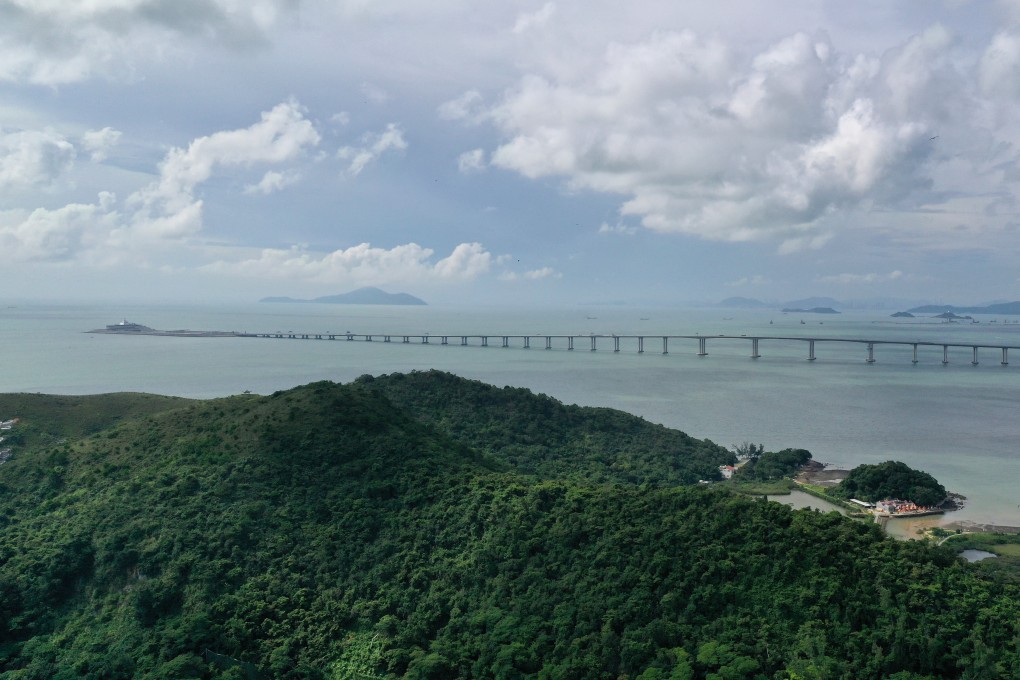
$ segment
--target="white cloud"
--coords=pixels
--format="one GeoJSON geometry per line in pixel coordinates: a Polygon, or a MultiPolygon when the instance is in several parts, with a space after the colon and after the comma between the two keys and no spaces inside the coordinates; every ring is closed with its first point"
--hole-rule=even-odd
{"type": "MultiPolygon", "coordinates": [[[[621,215],[638,217],[645,228],[725,241],[774,240],[782,254],[823,247],[837,230],[876,223],[868,216],[882,209],[907,209],[938,204],[938,157],[931,139],[941,129],[953,129],[956,136],[988,137],[974,128],[984,119],[972,115],[976,86],[952,51],[956,44],[946,29],[934,25],[880,58],[840,53],[824,34],[796,33],[750,56],[716,38],[705,38],[690,31],[661,31],[639,42],[610,44],[600,62],[585,67],[525,75],[488,111],[476,111],[478,97],[465,97],[448,104],[449,118],[490,119],[505,140],[491,152],[490,163],[533,179],[560,176],[571,190],[621,195],[621,215]]],[[[976,149],[961,149],[956,158],[969,166],[964,176],[984,176],[1005,193],[1016,189],[1002,177],[988,177],[994,162],[976,149]]],[[[985,59],[988,83],[1014,75],[1013,43],[1001,36],[996,58],[985,59]]],[[[1005,125],[997,136],[1004,142],[1012,136],[1005,125]]]]}
{"type": "MultiPolygon", "coordinates": [[[[294,161],[319,143],[319,136],[297,102],[285,102],[262,114],[260,121],[247,128],[219,132],[193,140],[187,149],[172,148],[161,163],[159,179],[131,194],[124,203],[126,210],[118,210],[115,195],[103,191],[95,204],[71,204],[56,210],[10,211],[0,223],[0,238],[6,258],[26,261],[79,259],[91,263],[118,262],[118,254],[132,253],[144,259],[143,249],[159,255],[169,241],[180,241],[196,235],[203,229],[202,200],[196,197],[196,188],[209,179],[218,167],[278,164],[294,161]]],[[[60,137],[43,133],[6,135],[0,142],[16,150],[0,158],[0,187],[8,174],[12,180],[48,181],[75,157],[73,147],[60,137]]],[[[278,188],[296,176],[286,172],[266,175],[259,186],[266,190],[278,188]]],[[[109,141],[114,136],[101,130],[98,139],[109,141]]]]}
{"type": "Polygon", "coordinates": [[[145,59],[162,58],[186,49],[189,44],[203,43],[229,49],[249,49],[267,44],[268,32],[281,24],[283,17],[291,15],[296,4],[290,0],[257,0],[243,4],[233,0],[200,0],[188,4],[185,12],[178,3],[135,0],[103,0],[84,2],[65,2],[57,0],[9,0],[0,4],[0,80],[48,85],[58,85],[81,81],[96,75],[127,77],[145,59]]]}
{"type": "Polygon", "coordinates": [[[479,91],[473,89],[465,92],[461,96],[443,103],[438,107],[437,112],[440,118],[446,120],[464,120],[477,123],[484,119],[486,113],[484,109],[484,99],[479,91]]]}
{"type": "Polygon", "coordinates": [[[730,287],[741,287],[750,286],[755,287],[771,283],[771,280],[762,275],[754,275],[749,277],[744,277],[728,283],[726,285],[730,287]]]}
{"type": "Polygon", "coordinates": [[[519,15],[512,30],[515,33],[522,33],[547,24],[554,13],[556,8],[555,4],[551,2],[547,2],[538,10],[532,13],[524,13],[519,15]]]}
{"type": "Polygon", "coordinates": [[[0,132],[0,189],[29,187],[49,184],[72,166],[76,157],[75,147],[61,135],[51,130],[35,131],[24,131],[0,132]]]}
{"type": "Polygon", "coordinates": [[[820,277],[818,280],[825,283],[835,283],[845,285],[885,283],[903,278],[903,272],[899,270],[895,270],[886,274],[871,273],[865,274],[857,274],[845,273],[834,275],[820,277]]]}
{"type": "Polygon", "coordinates": [[[320,143],[320,136],[310,121],[304,117],[304,109],[295,100],[280,104],[262,115],[260,121],[247,128],[219,132],[193,140],[187,149],[174,148],[169,152],[160,167],[160,179],[131,197],[128,202],[137,208],[133,218],[133,229],[161,237],[181,237],[198,232],[201,228],[202,201],[195,198],[195,187],[209,179],[217,166],[237,166],[248,167],[258,164],[277,164],[295,160],[320,143]]]}
{"type": "Polygon", "coordinates": [[[298,173],[291,171],[283,172],[271,171],[267,171],[259,183],[246,186],[244,191],[248,194],[253,194],[260,193],[264,195],[268,195],[282,189],[299,181],[300,177],[298,173]]]}
{"type": "Polygon", "coordinates": [[[461,173],[467,174],[479,172],[483,171],[486,166],[484,150],[479,148],[461,154],[458,158],[458,168],[461,173]]]}
{"type": "Polygon", "coordinates": [[[603,222],[600,226],[598,232],[601,234],[635,235],[638,231],[637,227],[620,222],[614,225],[603,222]]]}
{"type": "Polygon", "coordinates": [[[524,278],[530,280],[539,280],[549,278],[561,278],[562,274],[550,267],[544,267],[539,269],[526,271],[523,275],[524,278]]]}
{"type": "Polygon", "coordinates": [[[81,146],[86,150],[90,152],[90,157],[93,162],[100,162],[106,159],[109,149],[115,146],[120,140],[122,133],[109,127],[104,127],[102,130],[88,131],[82,136],[81,146]]]}
{"type": "Polygon", "coordinates": [[[300,247],[285,249],[263,249],[256,258],[220,260],[203,267],[206,271],[250,278],[282,279],[356,285],[379,285],[391,283],[420,283],[432,281],[471,280],[489,271],[493,258],[479,243],[464,243],[457,246],[450,255],[433,262],[434,250],[411,243],[386,249],[364,243],[328,253],[312,252],[300,247]]]}
{"type": "Polygon", "coordinates": [[[388,151],[402,151],[409,147],[398,124],[390,123],[383,132],[375,134],[367,134],[363,136],[361,146],[346,146],[339,149],[337,154],[338,158],[350,161],[347,171],[350,176],[357,176],[371,163],[378,159],[381,155],[388,151]]]}

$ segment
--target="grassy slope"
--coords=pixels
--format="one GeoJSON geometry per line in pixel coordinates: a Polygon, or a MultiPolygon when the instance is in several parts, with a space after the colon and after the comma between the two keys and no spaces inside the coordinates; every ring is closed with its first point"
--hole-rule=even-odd
{"type": "MultiPolygon", "coordinates": [[[[542,672],[551,677],[607,677],[674,672],[718,673],[720,677],[768,677],[790,668],[804,677],[882,677],[904,668],[954,678],[966,669],[1016,671],[1016,593],[979,583],[945,551],[885,540],[873,527],[708,490],[595,485],[509,472],[496,437],[483,454],[413,414],[394,409],[389,399],[370,386],[319,383],[268,397],[243,396],[200,403],[130,421],[84,440],[30,450],[0,468],[0,667],[12,678],[240,677],[240,669],[206,664],[203,650],[250,663],[272,677],[355,677],[355,673],[415,677],[511,677],[542,672]]],[[[615,452],[628,451],[638,425],[614,415],[600,430],[590,453],[612,467],[615,452]]],[[[478,386],[436,375],[454,393],[478,386]]],[[[563,406],[567,420],[590,417],[563,406]]]]}

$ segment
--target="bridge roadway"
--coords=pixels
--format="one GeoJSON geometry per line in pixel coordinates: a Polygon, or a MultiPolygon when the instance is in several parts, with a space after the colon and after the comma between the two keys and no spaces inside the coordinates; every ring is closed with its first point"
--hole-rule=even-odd
{"type": "Polygon", "coordinates": [[[978,349],[1001,350],[1001,365],[1008,366],[1008,351],[1020,346],[991,344],[927,341],[892,340],[828,337],[723,335],[618,335],[595,334],[583,335],[532,334],[518,335],[496,334],[440,335],[428,334],[298,333],[290,331],[271,333],[237,333],[242,337],[315,340],[373,341],[427,344],[434,343],[443,345],[456,344],[467,346],[473,344],[484,347],[490,346],[489,341],[494,340],[504,348],[511,347],[513,342],[526,349],[531,348],[532,340],[544,341],[544,349],[564,348],[572,351],[578,345],[594,352],[599,349],[599,342],[612,344],[612,352],[621,352],[621,341],[635,345],[638,353],[644,353],[646,340],[653,344],[661,342],[661,354],[668,354],[670,341],[696,340],[698,344],[697,356],[708,356],[707,341],[728,340],[748,341],[752,344],[750,358],[757,359],[761,357],[759,349],[761,341],[801,342],[807,344],[807,361],[816,361],[816,343],[838,343],[862,345],[866,347],[866,363],[875,363],[875,347],[879,345],[911,347],[913,364],[918,363],[918,347],[942,347],[942,364],[949,364],[949,348],[960,348],[972,350],[972,365],[978,365],[978,349]]]}

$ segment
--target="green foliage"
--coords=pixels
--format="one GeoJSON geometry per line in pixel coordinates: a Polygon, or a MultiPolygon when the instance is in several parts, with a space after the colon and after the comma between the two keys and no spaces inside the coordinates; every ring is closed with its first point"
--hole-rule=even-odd
{"type": "Polygon", "coordinates": [[[674,486],[673,480],[717,463],[719,448],[608,410],[572,408],[516,390],[497,390],[441,374],[359,380],[349,385],[318,383],[266,397],[241,396],[152,413],[64,444],[28,447],[0,469],[0,651],[0,673],[6,678],[519,678],[809,678],[960,677],[980,672],[1007,677],[1019,668],[1020,600],[1015,584],[983,580],[945,547],[889,540],[873,525],[733,495],[718,487],[674,486]],[[642,441],[657,446],[665,465],[639,450],[642,441]],[[480,414],[458,414],[476,397],[480,414]],[[416,389],[423,395],[416,407],[403,406],[416,389]]]}
{"type": "Polygon", "coordinates": [[[812,458],[811,453],[804,449],[796,449],[788,448],[777,452],[759,452],[736,470],[734,477],[739,480],[769,481],[791,477],[812,458]]]}
{"type": "Polygon", "coordinates": [[[947,496],[946,488],[926,472],[912,469],[902,462],[888,461],[874,465],[862,465],[853,469],[843,481],[830,492],[833,496],[846,499],[855,498],[872,502],[885,499],[905,499],[922,506],[936,506],[945,500],[947,496]]]}

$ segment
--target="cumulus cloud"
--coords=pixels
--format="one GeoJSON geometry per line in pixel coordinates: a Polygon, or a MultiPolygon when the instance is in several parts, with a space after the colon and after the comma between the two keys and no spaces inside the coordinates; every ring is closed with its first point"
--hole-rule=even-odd
{"type": "Polygon", "coordinates": [[[327,283],[344,283],[354,285],[378,285],[387,283],[465,280],[471,280],[489,271],[493,258],[479,243],[464,243],[457,246],[447,257],[434,261],[434,251],[414,243],[402,245],[389,249],[375,247],[367,242],[352,247],[327,253],[313,252],[298,246],[288,249],[263,249],[257,256],[239,260],[219,260],[202,268],[208,271],[252,278],[276,278],[327,283]]]}
{"type": "Polygon", "coordinates": [[[345,146],[338,150],[337,157],[344,160],[349,160],[347,173],[352,176],[358,176],[366,167],[388,151],[402,151],[407,149],[408,145],[403,136],[403,132],[396,123],[390,123],[383,132],[374,134],[370,133],[362,137],[360,146],[345,146]]]}
{"type": "Polygon", "coordinates": [[[19,188],[49,184],[72,166],[76,157],[75,147],[61,135],[51,130],[28,130],[22,131],[0,132],[0,189],[11,188],[19,188]]]}
{"type": "Polygon", "coordinates": [[[100,2],[65,2],[22,0],[0,1],[0,80],[48,85],[56,85],[77,82],[96,75],[129,76],[141,55],[160,57],[175,52],[191,41],[233,49],[251,49],[268,44],[268,32],[280,24],[282,18],[292,13],[295,5],[291,0],[258,0],[241,4],[233,0],[198,0],[188,3],[186,10],[171,2],[141,2],[137,0],[104,0],[100,2]]]}
{"type": "MultiPolygon", "coordinates": [[[[935,25],[880,57],[840,53],[824,34],[796,33],[752,55],[743,54],[741,47],[686,31],[661,31],[640,42],[610,44],[600,61],[586,68],[524,75],[496,104],[480,110],[480,95],[469,93],[443,106],[443,116],[453,119],[490,120],[505,139],[490,153],[490,164],[532,178],[561,177],[569,189],[620,195],[622,215],[638,217],[645,228],[725,241],[772,240],[782,254],[823,247],[836,231],[868,224],[867,216],[876,210],[925,207],[946,199],[939,192],[938,158],[931,138],[957,124],[964,135],[983,120],[972,113],[978,86],[953,52],[955,41],[945,28],[935,25]]],[[[1012,36],[1001,34],[981,65],[986,89],[1015,76],[1020,53],[1012,36]]],[[[971,175],[1006,182],[992,175],[991,159],[975,150],[960,152],[956,161],[969,165],[971,175]]]]}
{"type": "Polygon", "coordinates": [[[90,157],[93,162],[100,162],[106,159],[109,149],[115,146],[120,140],[122,133],[109,127],[104,127],[103,129],[94,131],[88,131],[82,136],[81,145],[84,149],[90,153],[90,157]]]}
{"type": "Polygon", "coordinates": [[[260,121],[247,128],[219,132],[193,140],[187,149],[173,148],[160,165],[160,179],[129,198],[129,203],[137,207],[133,220],[133,228],[160,237],[180,237],[198,232],[201,228],[202,201],[195,196],[195,188],[210,178],[214,169],[219,166],[237,166],[248,167],[258,164],[276,164],[295,160],[319,143],[320,137],[314,126],[304,115],[304,108],[295,101],[287,101],[262,114],[260,121]]]}
{"type": "Polygon", "coordinates": [[[727,286],[732,287],[745,287],[750,286],[755,287],[771,283],[771,280],[762,275],[755,275],[748,277],[742,277],[734,281],[727,283],[727,286]]]}
{"type": "MultiPolygon", "coordinates": [[[[0,243],[7,258],[29,261],[80,259],[93,262],[115,261],[117,253],[129,253],[145,242],[183,240],[202,231],[202,200],[195,195],[198,187],[209,179],[217,168],[227,166],[276,165],[296,160],[318,144],[320,137],[298,103],[290,100],[262,114],[260,121],[246,128],[219,132],[193,140],[186,149],[171,148],[159,167],[159,179],[131,194],[119,209],[114,194],[103,191],[95,204],[72,204],[56,210],[9,211],[0,222],[0,243]]],[[[0,156],[0,186],[15,181],[42,181],[50,179],[74,158],[74,150],[68,141],[49,133],[18,133],[0,138],[0,151],[6,146],[14,151],[0,156]]],[[[286,172],[266,175],[258,186],[264,191],[278,188],[296,177],[286,172]]],[[[111,132],[99,131],[97,149],[116,137],[111,132]]]]}

